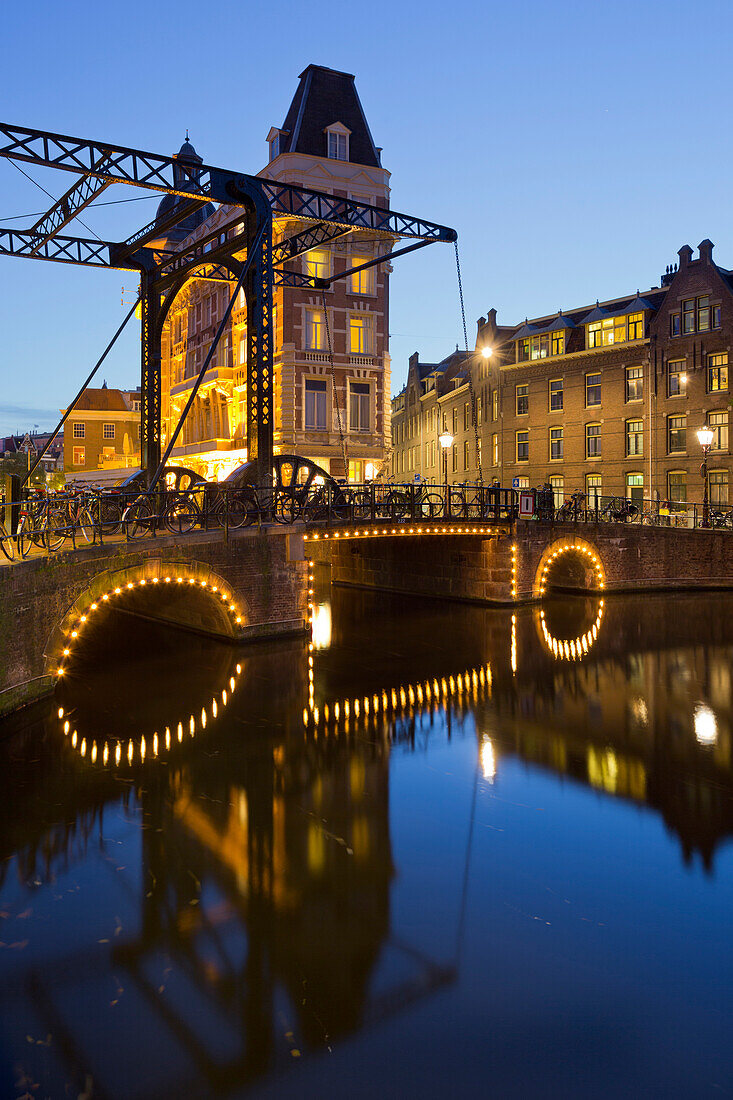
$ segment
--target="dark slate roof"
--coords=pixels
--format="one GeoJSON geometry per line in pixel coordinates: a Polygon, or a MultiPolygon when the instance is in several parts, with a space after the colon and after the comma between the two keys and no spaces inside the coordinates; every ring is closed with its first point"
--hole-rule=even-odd
{"type": "MultiPolygon", "coordinates": [[[[186,177],[191,175],[203,161],[187,138],[180,148],[178,154],[174,155],[174,182],[186,190],[186,177]]],[[[216,209],[212,203],[207,203],[165,232],[167,237],[174,240],[183,240],[208,218],[216,209]]],[[[164,195],[157,208],[156,222],[186,200],[181,196],[168,193],[164,195]]]]}
{"type": "Polygon", "coordinates": [[[588,324],[603,320],[615,315],[619,315],[615,311],[611,311],[601,308],[597,302],[596,305],[587,315],[583,317],[582,324],[588,324]]]}
{"type": "Polygon", "coordinates": [[[638,295],[621,311],[621,314],[636,313],[644,311],[655,311],[657,307],[651,303],[648,299],[638,295]]]}
{"type": "Polygon", "coordinates": [[[375,167],[380,167],[380,160],[356,89],[354,75],[311,64],[300,75],[299,84],[281,129],[287,133],[283,152],[296,152],[323,157],[327,156],[327,137],[324,131],[330,125],[340,122],[350,131],[349,146],[349,161],[375,167]]]}

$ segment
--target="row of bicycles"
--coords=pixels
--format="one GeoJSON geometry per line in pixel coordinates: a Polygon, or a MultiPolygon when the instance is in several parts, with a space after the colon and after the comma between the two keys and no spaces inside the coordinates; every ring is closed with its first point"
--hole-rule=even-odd
{"type": "Polygon", "coordinates": [[[183,535],[197,529],[240,528],[263,523],[390,521],[437,519],[466,520],[512,519],[516,514],[516,493],[495,487],[414,485],[378,481],[354,487],[333,482],[321,484],[229,487],[203,482],[186,489],[162,487],[152,492],[82,487],[57,493],[35,492],[19,503],[0,507],[0,551],[9,560],[26,558],[32,550],[57,551],[70,542],[75,548],[116,537],[132,540],[160,532],[183,535]],[[15,512],[14,522],[7,518],[15,512]]]}
{"type": "Polygon", "coordinates": [[[535,518],[547,522],[575,522],[579,521],[636,523],[647,526],[733,528],[733,509],[709,507],[706,521],[703,506],[696,504],[688,505],[667,501],[642,501],[638,503],[624,497],[595,498],[588,503],[585,493],[578,491],[572,494],[557,508],[552,487],[545,486],[535,491],[535,518]]]}

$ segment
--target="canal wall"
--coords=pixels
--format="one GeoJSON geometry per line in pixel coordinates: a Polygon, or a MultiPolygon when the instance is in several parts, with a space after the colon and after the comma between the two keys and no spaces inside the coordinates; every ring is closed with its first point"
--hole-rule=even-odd
{"type": "Polygon", "coordinates": [[[226,540],[220,532],[204,532],[179,539],[167,536],[133,543],[115,543],[30,559],[0,568],[0,716],[31,702],[50,691],[65,649],[73,645],[71,635],[92,603],[97,602],[96,617],[106,614],[108,607],[187,630],[237,642],[304,632],[307,618],[307,566],[302,555],[302,539],[281,529],[240,532],[226,540]],[[112,600],[103,601],[104,593],[112,594],[112,600]]]}

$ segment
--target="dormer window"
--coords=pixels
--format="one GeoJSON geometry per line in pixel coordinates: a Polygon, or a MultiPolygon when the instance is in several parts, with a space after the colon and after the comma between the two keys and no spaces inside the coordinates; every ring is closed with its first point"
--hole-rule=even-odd
{"type": "Polygon", "coordinates": [[[280,130],[276,128],[271,128],[267,138],[270,150],[269,160],[272,161],[282,153],[286,151],[289,135],[289,131],[280,130]]]}
{"type": "Polygon", "coordinates": [[[349,157],[349,138],[350,132],[342,123],[335,123],[326,128],[327,144],[327,155],[329,159],[348,161],[349,157]]]}

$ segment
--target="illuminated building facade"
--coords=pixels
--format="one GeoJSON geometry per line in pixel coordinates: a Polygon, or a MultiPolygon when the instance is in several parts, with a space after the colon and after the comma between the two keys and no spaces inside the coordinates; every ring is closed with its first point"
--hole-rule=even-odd
{"type": "Polygon", "coordinates": [[[713,244],[704,240],[695,259],[689,245],[679,249],[679,262],[667,270],[656,287],[580,308],[528,320],[521,326],[498,326],[495,309],[479,320],[475,351],[457,375],[449,358],[428,371],[410,368],[406,387],[392,402],[393,473],[401,480],[412,480],[416,473],[429,480],[442,481],[441,467],[431,460],[444,426],[455,437],[448,465],[448,481],[474,481],[478,475],[477,451],[470,404],[469,369],[477,397],[477,419],[483,480],[524,487],[552,484],[558,506],[572,491],[584,491],[589,503],[612,496],[671,503],[671,512],[684,511],[688,501],[702,500],[701,452],[695,431],[707,423],[714,431],[708,462],[711,505],[728,507],[731,464],[729,441],[730,393],[729,360],[733,320],[733,274],[712,261],[713,244]]]}
{"type": "MultiPolygon", "coordinates": [[[[336,476],[358,481],[372,476],[382,465],[390,429],[390,363],[388,351],[388,263],[353,275],[324,293],[279,287],[274,290],[274,453],[296,453],[311,459],[336,476]]],[[[353,76],[311,64],[303,73],[282,127],[269,130],[269,163],[259,175],[380,206],[389,206],[389,174],[381,167],[381,150],[375,146],[357,93],[353,76]]],[[[193,468],[210,478],[222,478],[246,460],[246,308],[242,292],[170,460],[193,468]]],[[[235,285],[195,278],[184,287],[170,311],[163,332],[161,392],[165,438],[175,429],[235,285]]],[[[353,231],[294,260],[303,272],[322,277],[354,267],[389,249],[389,240],[353,231]]],[[[165,235],[168,247],[178,248],[218,230],[227,231],[241,218],[241,211],[207,205],[165,235]]],[[[276,242],[305,229],[305,221],[282,216],[275,219],[272,238],[276,242]]],[[[181,173],[194,171],[202,159],[187,140],[177,155],[181,173]]],[[[158,210],[161,216],[182,199],[173,195],[164,197],[158,210]]]]}
{"type": "Polygon", "coordinates": [[[139,391],[124,391],[108,388],[105,383],[103,387],[86,389],[75,406],[66,424],[63,440],[64,452],[64,468],[68,475],[78,475],[89,471],[134,469],[140,466],[140,440],[141,420],[139,391]]]}

